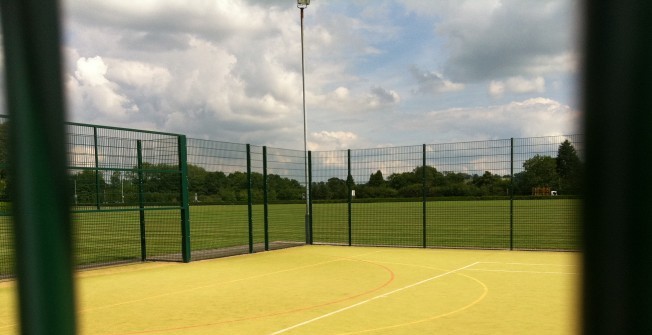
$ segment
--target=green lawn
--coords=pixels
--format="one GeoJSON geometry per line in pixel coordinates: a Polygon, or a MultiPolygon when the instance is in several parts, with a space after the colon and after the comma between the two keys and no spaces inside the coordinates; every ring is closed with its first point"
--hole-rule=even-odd
{"type": "MultiPolygon", "coordinates": [[[[426,202],[425,240],[428,247],[463,248],[497,248],[578,250],[580,238],[579,199],[549,199],[545,200],[514,200],[513,227],[510,235],[510,204],[508,200],[436,201],[426,202]]],[[[114,262],[140,260],[141,246],[139,211],[90,212],[72,214],[76,242],[75,249],[76,263],[80,266],[114,262]]],[[[351,207],[351,244],[422,247],[424,240],[423,206],[421,202],[386,202],[382,203],[353,203],[351,207]]],[[[190,206],[192,259],[211,257],[209,250],[223,250],[240,247],[235,253],[248,251],[249,234],[247,205],[214,205],[210,206],[190,206]]],[[[150,210],[145,212],[146,242],[147,259],[181,260],[181,235],[179,210],[150,210]]],[[[313,243],[349,244],[348,203],[313,204],[313,243]]],[[[305,242],[305,204],[270,204],[268,216],[269,243],[305,242]]],[[[10,220],[3,218],[0,223],[0,276],[12,273],[10,220]]],[[[252,212],[252,236],[256,252],[264,249],[264,214],[262,205],[254,205],[252,212]]]]}

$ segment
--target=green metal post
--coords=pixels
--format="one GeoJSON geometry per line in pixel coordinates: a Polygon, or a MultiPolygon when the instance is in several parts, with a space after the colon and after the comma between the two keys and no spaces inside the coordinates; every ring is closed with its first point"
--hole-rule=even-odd
{"type": "Polygon", "coordinates": [[[267,147],[263,145],[263,187],[264,209],[264,238],[265,250],[268,251],[269,249],[269,232],[268,211],[268,186],[267,182],[268,177],[267,172],[267,147]]]}
{"type": "Polygon", "coordinates": [[[309,196],[308,201],[309,208],[308,209],[308,214],[307,237],[307,244],[313,244],[313,224],[312,217],[313,219],[312,196],[312,158],[311,151],[308,151],[308,192],[309,196]]]}
{"type": "Polygon", "coordinates": [[[101,209],[100,186],[100,180],[99,161],[98,146],[98,142],[97,127],[93,127],[94,150],[95,170],[95,182],[96,206],[97,210],[101,209]]]}
{"type": "Polygon", "coordinates": [[[510,250],[513,250],[514,216],[514,186],[513,182],[514,178],[514,138],[510,138],[510,184],[509,188],[510,202],[510,250]]]}
{"type": "Polygon", "coordinates": [[[351,246],[352,244],[352,194],[353,188],[352,181],[353,179],[351,173],[351,151],[349,148],[347,151],[347,179],[348,201],[348,245],[351,246]]]}
{"type": "Polygon", "coordinates": [[[254,253],[253,228],[252,191],[251,172],[251,155],[250,144],[247,144],[246,147],[247,172],[247,181],[248,215],[248,233],[249,253],[254,253]]]}
{"type": "Polygon", "coordinates": [[[422,149],[422,207],[422,244],[423,248],[427,248],[427,233],[426,229],[427,225],[427,219],[426,215],[427,211],[427,193],[428,191],[426,181],[426,146],[427,145],[423,144],[422,149]]]}
{"type": "Polygon", "coordinates": [[[13,181],[12,195],[13,204],[18,301],[20,324],[20,333],[33,335],[48,334],[74,334],[76,330],[73,280],[72,235],[69,211],[69,181],[66,171],[65,129],[64,124],[65,113],[61,71],[59,9],[57,1],[29,0],[3,0],[0,4],[7,105],[11,119],[10,132],[10,176],[13,181]]]}
{"type": "Polygon", "coordinates": [[[138,183],[139,205],[139,216],[140,230],[141,252],[141,261],[145,261],[147,257],[146,242],[145,210],[144,187],[144,173],[143,169],[142,148],[142,144],[141,140],[137,140],[137,165],[138,183]]]}
{"type": "Polygon", "coordinates": [[[180,200],[181,211],[180,209],[181,223],[182,249],[182,256],[183,262],[187,263],[191,261],[191,240],[190,233],[189,204],[188,181],[187,156],[187,139],[185,135],[180,135],[178,138],[178,148],[180,180],[180,200]]]}

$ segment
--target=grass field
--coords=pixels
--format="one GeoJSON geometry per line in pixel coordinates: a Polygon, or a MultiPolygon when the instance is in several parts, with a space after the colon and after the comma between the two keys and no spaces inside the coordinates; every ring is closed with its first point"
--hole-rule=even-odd
{"type": "MultiPolygon", "coordinates": [[[[511,247],[518,249],[578,250],[580,246],[579,200],[574,199],[514,201],[513,230],[510,231],[510,201],[500,200],[468,201],[433,201],[426,204],[425,242],[428,247],[461,248],[492,248],[507,249],[511,247]]],[[[141,256],[140,224],[138,210],[78,213],[73,215],[76,244],[76,261],[79,266],[139,260],[141,256]]],[[[421,202],[394,202],[390,203],[352,203],[351,224],[351,244],[360,245],[422,247],[424,238],[422,208],[421,202]]],[[[210,251],[231,250],[233,254],[248,252],[249,235],[247,205],[216,205],[212,206],[190,206],[191,244],[194,259],[215,257],[210,251]]],[[[181,260],[181,243],[179,210],[147,210],[145,218],[147,259],[181,260]]],[[[314,243],[349,244],[348,205],[343,203],[313,205],[313,239],[314,243]]],[[[304,204],[274,204],[269,206],[269,243],[288,242],[305,243],[304,204]]],[[[1,243],[0,250],[0,276],[10,274],[12,265],[9,243],[9,220],[0,220],[1,243]]],[[[263,205],[254,205],[252,215],[252,236],[256,251],[262,250],[264,241],[263,205]]]]}
{"type": "MultiPolygon", "coordinates": [[[[295,334],[327,335],[360,334],[380,335],[396,334],[574,334],[578,332],[579,253],[551,252],[317,246],[302,247],[188,263],[152,262],[77,272],[77,292],[79,333],[87,335],[163,334],[167,335],[240,334],[290,335],[295,334]]],[[[17,335],[14,282],[0,283],[0,334],[17,335]]]]}

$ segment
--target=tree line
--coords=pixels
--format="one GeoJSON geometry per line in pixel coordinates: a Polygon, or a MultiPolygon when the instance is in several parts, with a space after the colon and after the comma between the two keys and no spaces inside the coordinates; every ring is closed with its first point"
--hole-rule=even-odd
{"type": "Polygon", "coordinates": [[[354,190],[356,198],[407,198],[422,197],[424,193],[428,197],[437,197],[456,196],[461,197],[504,196],[508,195],[511,186],[515,195],[532,195],[533,188],[548,188],[556,191],[561,195],[581,195],[581,187],[583,164],[572,144],[567,139],[558,148],[557,156],[536,155],[522,163],[523,171],[514,174],[513,181],[510,175],[500,175],[486,171],[481,175],[450,171],[439,171],[433,166],[419,166],[408,172],[394,173],[385,178],[380,170],[370,175],[368,181],[362,184],[355,183],[350,177],[348,181],[337,178],[331,178],[326,181],[312,184],[312,195],[314,200],[344,199],[348,197],[349,189],[354,190]]]}
{"type": "MultiPolygon", "coordinates": [[[[347,200],[352,189],[356,198],[417,198],[425,195],[429,197],[464,197],[507,196],[513,186],[514,195],[531,195],[534,188],[548,188],[557,191],[561,195],[580,195],[583,164],[571,143],[567,140],[558,147],[557,156],[535,155],[522,164],[523,170],[513,176],[496,174],[486,171],[481,175],[439,170],[432,166],[419,166],[408,172],[394,173],[385,178],[379,169],[363,182],[357,182],[350,176],[346,179],[335,178],[311,183],[311,194],[313,200],[347,200]]],[[[178,168],[170,165],[144,163],[141,176],[136,170],[107,172],[97,176],[95,170],[89,169],[71,175],[76,204],[111,203],[139,203],[139,187],[142,187],[145,202],[178,202],[180,191],[178,168]]],[[[222,202],[244,202],[248,200],[249,182],[246,173],[238,171],[229,173],[218,171],[208,171],[200,166],[188,164],[188,189],[191,202],[217,203],[222,202]]],[[[299,201],[305,199],[305,189],[298,180],[270,173],[267,177],[268,201],[299,201]]],[[[252,201],[263,202],[263,174],[253,171],[250,177],[252,201]]]]}

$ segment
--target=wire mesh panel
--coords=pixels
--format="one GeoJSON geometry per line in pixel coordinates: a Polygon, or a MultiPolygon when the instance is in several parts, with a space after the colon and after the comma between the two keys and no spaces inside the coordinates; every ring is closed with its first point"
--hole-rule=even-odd
{"type": "Polygon", "coordinates": [[[269,211],[268,220],[268,239],[269,249],[274,249],[305,244],[306,239],[305,226],[306,203],[305,198],[305,155],[304,151],[273,148],[267,148],[266,156],[267,162],[268,207],[269,211]]]}
{"type": "Polygon", "coordinates": [[[419,177],[422,168],[422,146],[411,146],[377,149],[351,150],[351,174],[355,183],[354,189],[355,195],[352,206],[352,244],[399,246],[422,246],[423,233],[422,196],[422,183],[419,177]]]}
{"type": "Polygon", "coordinates": [[[76,239],[75,248],[75,258],[77,266],[82,268],[87,267],[133,261],[139,261],[141,257],[141,245],[139,215],[138,211],[90,211],[86,212],[79,211],[72,213],[73,228],[76,239]]]}
{"type": "Polygon", "coordinates": [[[192,244],[191,244],[193,260],[245,253],[249,252],[247,156],[247,145],[196,139],[188,139],[188,169],[189,189],[191,206],[190,213],[192,244]]]}
{"type": "Polygon", "coordinates": [[[311,158],[312,174],[311,196],[313,201],[312,229],[313,235],[313,243],[344,244],[349,244],[349,206],[350,188],[347,184],[348,172],[348,151],[344,150],[334,151],[312,152],[311,158]]]}
{"type": "Polygon", "coordinates": [[[583,145],[581,135],[514,139],[514,227],[513,232],[514,248],[523,249],[547,249],[578,250],[580,241],[581,219],[579,215],[581,207],[583,160],[583,145]]]}
{"type": "Polygon", "coordinates": [[[427,246],[432,247],[509,248],[510,210],[509,193],[510,181],[510,140],[498,140],[458,143],[426,145],[426,153],[427,175],[426,180],[427,194],[430,200],[427,204],[427,224],[426,228],[427,246]]]}
{"type": "Polygon", "coordinates": [[[80,266],[149,259],[181,260],[181,231],[180,222],[181,194],[178,135],[70,123],[67,127],[69,172],[73,197],[73,228],[76,251],[76,262],[80,266]]]}

